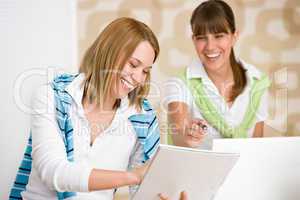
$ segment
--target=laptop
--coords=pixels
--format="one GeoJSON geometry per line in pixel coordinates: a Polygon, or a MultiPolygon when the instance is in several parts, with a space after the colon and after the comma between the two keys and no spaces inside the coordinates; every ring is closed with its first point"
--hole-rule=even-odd
{"type": "Polygon", "coordinates": [[[281,137],[277,138],[260,138],[238,139],[216,139],[213,143],[213,151],[224,152],[233,152],[240,153],[240,157],[238,162],[233,168],[220,188],[214,199],[215,200],[296,200],[300,200],[300,137],[281,137]]]}

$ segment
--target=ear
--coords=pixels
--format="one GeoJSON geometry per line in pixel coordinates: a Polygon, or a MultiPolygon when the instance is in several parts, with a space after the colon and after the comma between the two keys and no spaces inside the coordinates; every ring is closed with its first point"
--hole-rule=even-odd
{"type": "Polygon", "coordinates": [[[196,37],[193,33],[191,37],[191,38],[193,42],[194,46],[196,43],[196,37]]]}
{"type": "Polygon", "coordinates": [[[239,29],[238,31],[237,29],[233,35],[233,47],[237,41],[239,37],[239,29]]]}

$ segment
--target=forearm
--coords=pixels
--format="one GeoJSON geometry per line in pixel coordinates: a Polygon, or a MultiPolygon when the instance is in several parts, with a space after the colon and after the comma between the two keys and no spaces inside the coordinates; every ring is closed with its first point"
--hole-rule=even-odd
{"type": "Polygon", "coordinates": [[[189,136],[183,132],[175,134],[172,134],[173,143],[177,146],[187,147],[191,148],[195,148],[199,146],[199,141],[194,139],[192,138],[194,137],[189,136]]]}
{"type": "Polygon", "coordinates": [[[189,139],[187,136],[189,127],[188,129],[189,120],[186,118],[177,119],[174,117],[169,117],[169,132],[171,135],[173,142],[176,146],[179,146],[188,147],[189,139]]]}
{"type": "Polygon", "coordinates": [[[189,128],[187,124],[183,124],[177,123],[179,124],[171,129],[172,134],[171,134],[174,145],[179,146],[186,147],[195,148],[199,146],[199,141],[197,140],[195,140],[195,138],[189,135],[189,128]]]}
{"type": "Polygon", "coordinates": [[[189,137],[188,134],[190,130],[189,124],[190,126],[191,122],[191,116],[188,110],[189,110],[187,104],[180,102],[173,102],[168,105],[168,120],[169,128],[173,141],[173,143],[177,146],[189,147],[193,147],[195,146],[191,143],[192,141],[192,137],[189,137]]]}
{"type": "Polygon", "coordinates": [[[67,161],[59,160],[53,162],[52,158],[50,162],[48,159],[47,163],[36,165],[39,172],[44,183],[46,183],[49,187],[54,189],[58,191],[64,191],[85,192],[99,190],[111,189],[120,187],[125,186],[135,185],[140,183],[140,178],[132,172],[122,171],[117,171],[97,169],[92,169],[88,166],[83,163],[75,163],[67,161]]]}
{"type": "Polygon", "coordinates": [[[263,137],[264,135],[264,123],[262,120],[261,122],[257,122],[254,129],[253,136],[254,137],[263,137]]]}
{"type": "Polygon", "coordinates": [[[189,140],[186,136],[185,134],[185,130],[183,129],[179,129],[180,128],[176,129],[172,129],[171,134],[173,142],[176,146],[189,147],[189,140]]]}
{"type": "Polygon", "coordinates": [[[88,185],[89,191],[102,190],[116,188],[124,186],[135,185],[140,183],[140,181],[138,177],[131,172],[121,171],[102,170],[100,169],[93,169],[89,177],[89,181],[88,185]]]}

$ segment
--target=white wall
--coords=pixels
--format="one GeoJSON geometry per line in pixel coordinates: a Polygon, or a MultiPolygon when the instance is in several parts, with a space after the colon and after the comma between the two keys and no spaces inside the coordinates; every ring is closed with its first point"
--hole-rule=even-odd
{"type": "Polygon", "coordinates": [[[52,72],[54,68],[46,68],[49,66],[55,66],[67,68],[67,70],[76,70],[77,66],[77,62],[76,13],[76,0],[16,0],[0,0],[0,64],[1,68],[0,79],[0,89],[1,93],[0,104],[0,132],[1,136],[0,145],[1,164],[0,177],[0,199],[7,199],[9,191],[16,174],[17,168],[20,163],[25,145],[29,132],[29,115],[28,110],[30,103],[30,98],[33,90],[39,84],[47,81],[47,77],[52,76],[52,72]]]}

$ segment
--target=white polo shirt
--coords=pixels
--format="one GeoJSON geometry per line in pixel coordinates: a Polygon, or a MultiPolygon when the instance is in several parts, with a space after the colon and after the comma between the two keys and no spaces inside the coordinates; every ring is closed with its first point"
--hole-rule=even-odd
{"type": "MultiPolygon", "coordinates": [[[[219,113],[230,126],[238,126],[242,121],[246,112],[247,107],[249,103],[250,97],[250,89],[254,79],[259,79],[263,74],[255,67],[242,61],[241,62],[243,66],[246,70],[247,84],[243,92],[234,100],[234,101],[230,108],[220,93],[208,76],[200,60],[196,59],[188,66],[186,76],[187,79],[196,78],[201,78],[205,92],[212,102],[219,113]]],[[[177,77],[171,77],[165,84],[165,92],[163,101],[165,106],[172,102],[182,102],[188,105],[189,111],[194,119],[195,118],[204,119],[201,113],[201,111],[196,104],[194,99],[189,89],[184,81],[177,77]]],[[[268,92],[266,91],[263,95],[260,104],[259,108],[256,114],[256,123],[261,121],[265,121],[268,116],[268,92]]],[[[214,128],[208,125],[208,133],[202,143],[199,147],[201,149],[212,149],[212,140],[215,138],[220,138],[222,137],[218,131],[214,128]]],[[[248,132],[248,137],[252,137],[254,130],[253,126],[248,132]]]]}
{"type": "Polygon", "coordinates": [[[22,192],[23,199],[28,200],[57,200],[56,191],[72,191],[77,192],[77,196],[68,198],[74,200],[113,200],[114,189],[107,190],[88,192],[88,182],[90,173],[93,168],[100,169],[127,171],[129,164],[134,165],[140,162],[143,151],[132,125],[128,117],[139,112],[133,106],[129,106],[127,98],[122,100],[120,108],[118,108],[112,122],[109,127],[96,138],[92,146],[90,146],[91,140],[91,132],[88,121],[84,114],[84,110],[82,104],[83,89],[81,85],[84,79],[84,75],[80,74],[67,86],[66,90],[72,97],[73,101],[70,111],[70,115],[74,131],[73,133],[74,145],[74,163],[67,160],[66,152],[63,141],[60,135],[56,119],[54,101],[54,94],[50,84],[45,85],[39,88],[33,98],[32,104],[32,108],[35,113],[31,115],[32,151],[33,165],[26,191],[22,192]]]}

